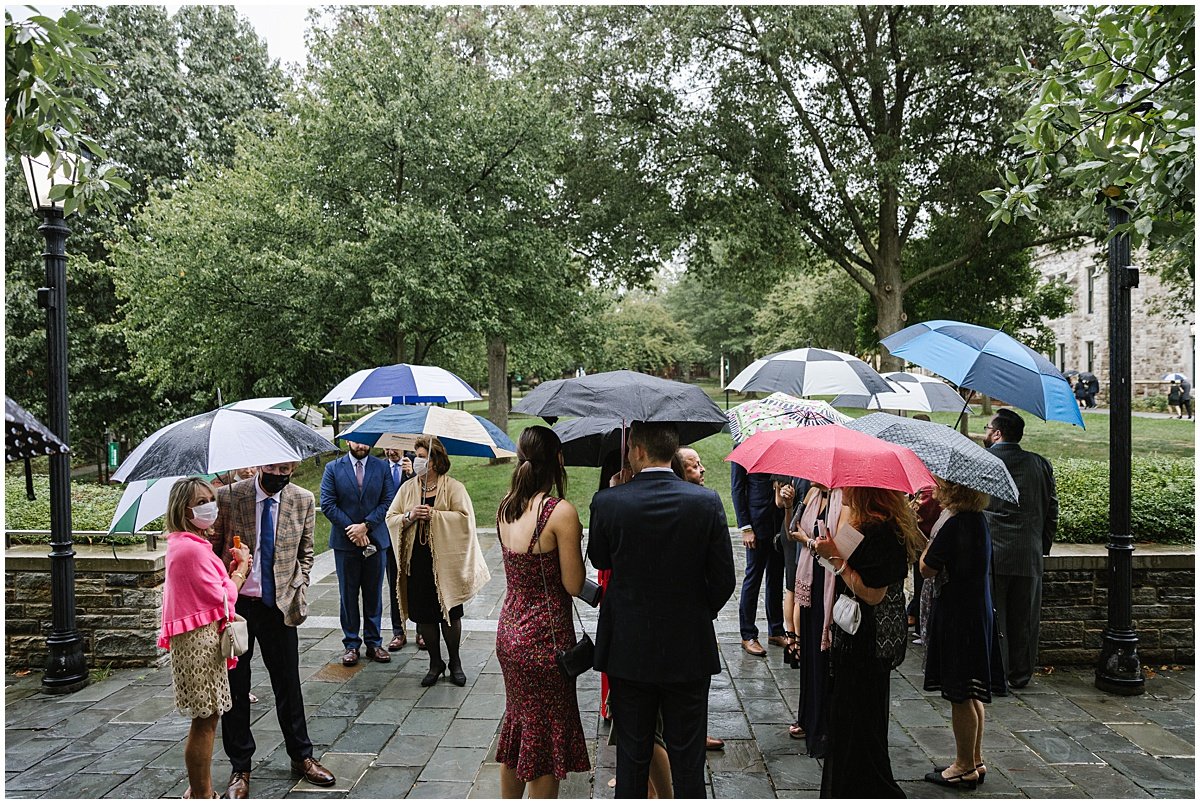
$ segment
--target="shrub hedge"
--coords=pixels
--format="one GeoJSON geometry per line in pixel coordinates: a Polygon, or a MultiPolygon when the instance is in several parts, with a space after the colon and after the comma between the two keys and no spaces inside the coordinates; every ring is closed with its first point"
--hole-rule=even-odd
{"type": "MultiPolygon", "coordinates": [[[[1150,455],[1133,457],[1132,466],[1132,534],[1135,541],[1174,544],[1193,544],[1195,540],[1195,470],[1193,460],[1150,455]]],[[[1054,463],[1060,508],[1060,518],[1057,541],[1068,543],[1106,543],[1109,535],[1109,462],[1080,459],[1064,459],[1054,463]]]]}
{"type": "MultiPolygon", "coordinates": [[[[1193,544],[1195,539],[1195,473],[1193,460],[1150,455],[1133,457],[1132,528],[1135,541],[1174,544],[1193,544]]],[[[1058,542],[1104,544],[1108,538],[1108,462],[1082,459],[1063,459],[1054,463],[1060,506],[1058,542]]],[[[49,529],[49,484],[47,475],[34,475],[36,501],[27,501],[23,475],[7,474],[5,480],[5,525],[8,530],[49,529]]],[[[75,530],[106,531],[122,493],[122,487],[83,482],[72,484],[72,525],[75,530]]],[[[110,541],[117,544],[137,544],[143,539],[127,534],[116,534],[110,541]]],[[[109,543],[109,539],[97,538],[98,542],[109,543]]]]}

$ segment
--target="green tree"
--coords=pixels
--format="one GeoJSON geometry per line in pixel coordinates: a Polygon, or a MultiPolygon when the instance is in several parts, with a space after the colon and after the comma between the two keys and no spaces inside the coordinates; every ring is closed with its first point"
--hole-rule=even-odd
{"type": "Polygon", "coordinates": [[[591,364],[596,370],[605,371],[625,369],[663,376],[672,377],[689,371],[691,364],[705,357],[703,350],[692,338],[683,325],[673,318],[661,302],[638,293],[633,293],[615,303],[614,307],[604,315],[602,326],[603,338],[598,350],[592,357],[591,364]]]}
{"type": "MultiPolygon", "coordinates": [[[[876,338],[902,328],[906,296],[934,279],[951,279],[988,237],[987,209],[978,203],[978,193],[991,183],[992,168],[1014,149],[1004,141],[1021,110],[1011,91],[1014,81],[1000,70],[1024,45],[1040,52],[1053,45],[1050,11],[1028,7],[774,6],[587,10],[571,12],[591,25],[579,41],[593,44],[597,92],[604,92],[613,113],[646,129],[646,168],[679,189],[681,211],[698,224],[690,255],[703,261],[713,242],[740,245],[749,259],[731,259],[732,264],[761,264],[761,253],[795,251],[795,243],[805,241],[843,270],[871,297],[876,338]],[[935,218],[954,217],[966,223],[947,260],[917,264],[913,246],[935,218]]],[[[1057,232],[1011,246],[1023,249],[1070,234],[1057,232]]]]}
{"type": "Polygon", "coordinates": [[[862,308],[869,306],[869,299],[859,286],[838,266],[827,264],[823,267],[794,274],[773,288],[754,316],[754,352],[759,356],[779,351],[804,347],[826,348],[851,353],[858,351],[859,339],[857,324],[862,308]]]}
{"type": "Polygon", "coordinates": [[[1119,229],[1129,234],[1135,247],[1147,243],[1181,310],[1193,308],[1195,229],[1194,196],[1195,83],[1194,79],[1195,7],[1188,5],[1082,6],[1055,12],[1060,49],[1042,56],[1018,52],[1019,62],[1010,70],[1018,77],[1022,96],[1033,99],[1015,124],[1011,142],[1020,148],[1019,158],[1006,160],[1001,186],[982,194],[994,207],[989,216],[995,227],[1021,219],[1045,221],[1065,201],[1066,211],[1083,225],[1095,227],[1104,217],[1096,203],[1099,192],[1130,211],[1130,221],[1119,229]]]}

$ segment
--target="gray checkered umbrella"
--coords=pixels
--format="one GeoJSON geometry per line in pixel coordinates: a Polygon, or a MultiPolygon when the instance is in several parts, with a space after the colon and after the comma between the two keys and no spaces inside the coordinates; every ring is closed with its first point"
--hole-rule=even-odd
{"type": "Polygon", "coordinates": [[[952,428],[942,424],[905,418],[886,413],[872,413],[844,426],[911,449],[923,461],[933,475],[1014,503],[1018,503],[1018,492],[1012,477],[1001,460],[952,428]]]}

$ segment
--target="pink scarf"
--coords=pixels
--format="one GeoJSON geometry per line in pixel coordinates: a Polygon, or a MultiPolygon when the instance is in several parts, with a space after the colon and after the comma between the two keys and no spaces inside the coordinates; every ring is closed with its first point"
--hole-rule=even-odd
{"type": "MultiPolygon", "coordinates": [[[[165,565],[166,569],[163,590],[162,627],[157,645],[165,649],[170,649],[170,638],[225,619],[225,603],[227,598],[229,611],[232,617],[238,593],[236,585],[206,539],[190,532],[180,531],[167,534],[168,544],[165,565]]],[[[236,658],[227,660],[227,668],[234,668],[237,662],[236,658]]]]}
{"type": "MultiPolygon", "coordinates": [[[[810,551],[802,548],[797,561],[796,584],[796,595],[800,606],[812,607],[812,586],[815,560],[810,551]]],[[[821,488],[813,486],[804,500],[805,508],[801,516],[798,528],[810,537],[815,531],[821,505],[821,488]]],[[[824,606],[824,619],[820,649],[828,650],[830,646],[830,629],[834,592],[834,575],[822,567],[825,576],[823,600],[824,606]]],[[[829,495],[824,521],[834,523],[835,528],[839,522],[842,509],[842,489],[834,489],[829,495]]]]}

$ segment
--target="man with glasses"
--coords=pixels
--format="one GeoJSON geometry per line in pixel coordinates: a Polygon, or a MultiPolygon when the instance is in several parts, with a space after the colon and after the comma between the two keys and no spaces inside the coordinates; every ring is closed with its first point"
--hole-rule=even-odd
{"type": "Polygon", "coordinates": [[[214,526],[214,550],[229,564],[235,536],[251,551],[249,573],[236,601],[236,612],[246,618],[251,645],[228,673],[233,708],[222,716],[222,745],[233,766],[226,793],[228,798],[248,798],[250,774],[255,746],[250,724],[251,663],[256,642],[270,678],[278,718],[293,771],[316,786],[333,786],[336,777],[313,758],[313,745],[308,735],[299,672],[298,627],[307,617],[306,593],[314,557],[315,502],[313,493],[290,482],[297,463],[289,462],[260,466],[257,475],[217,489],[218,518],[214,526]]]}
{"type": "Polygon", "coordinates": [[[1011,409],[1001,408],[984,429],[985,444],[1007,467],[1018,489],[1019,503],[1011,503],[994,496],[984,513],[990,529],[993,551],[994,602],[1005,674],[1010,688],[1022,689],[1030,682],[1037,659],[1040,622],[1043,558],[1050,553],[1058,522],[1058,503],[1052,466],[1044,457],[1019,447],[1024,429],[1024,420],[1011,409]]]}

